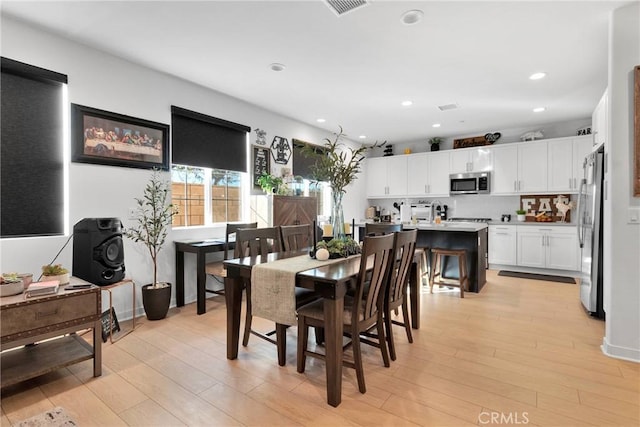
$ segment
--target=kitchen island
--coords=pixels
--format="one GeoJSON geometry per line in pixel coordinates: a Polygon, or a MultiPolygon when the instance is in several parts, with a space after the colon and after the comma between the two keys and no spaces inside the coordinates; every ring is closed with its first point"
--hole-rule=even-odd
{"type": "MultiPolygon", "coordinates": [[[[431,224],[403,225],[403,230],[418,229],[416,248],[425,248],[463,249],[467,251],[467,268],[469,279],[467,291],[476,293],[480,291],[486,282],[488,238],[488,227],[486,223],[458,222],[444,222],[440,224],[431,224]]],[[[443,261],[443,276],[446,278],[459,279],[457,258],[447,257],[443,261]]],[[[365,234],[364,224],[359,224],[359,235],[361,239],[365,234]]],[[[429,264],[431,260],[429,256],[429,264]]]]}

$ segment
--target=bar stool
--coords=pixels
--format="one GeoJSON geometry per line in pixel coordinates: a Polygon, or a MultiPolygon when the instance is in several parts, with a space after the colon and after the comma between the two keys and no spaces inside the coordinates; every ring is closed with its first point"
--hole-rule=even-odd
{"type": "Polygon", "coordinates": [[[466,250],[462,249],[454,249],[432,248],[431,252],[434,256],[432,268],[430,276],[430,293],[433,293],[433,288],[434,284],[459,287],[460,289],[460,298],[464,298],[464,290],[468,283],[467,263],[466,250]],[[455,279],[444,278],[442,273],[443,261],[442,257],[457,257],[459,268],[459,279],[457,279],[457,283],[455,283],[455,279]]]}

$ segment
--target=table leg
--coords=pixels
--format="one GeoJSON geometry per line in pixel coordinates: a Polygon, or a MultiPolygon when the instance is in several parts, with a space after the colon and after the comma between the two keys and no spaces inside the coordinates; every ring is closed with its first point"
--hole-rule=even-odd
{"type": "Polygon", "coordinates": [[[205,259],[205,254],[199,251],[197,254],[197,313],[198,315],[206,313],[206,293],[205,288],[206,282],[205,259]]]}
{"type": "Polygon", "coordinates": [[[232,360],[237,358],[238,353],[238,349],[240,329],[241,305],[242,299],[242,278],[233,278],[227,277],[225,280],[225,295],[227,311],[227,358],[232,360]]]}
{"type": "Polygon", "coordinates": [[[332,299],[324,298],[324,314],[326,325],[325,335],[326,367],[327,403],[336,408],[341,402],[342,370],[343,352],[342,344],[343,328],[342,316],[344,305],[344,299],[340,298],[332,299]]]}
{"type": "Polygon", "coordinates": [[[184,252],[176,249],[176,303],[177,307],[184,306],[184,252]]]}
{"type": "Polygon", "coordinates": [[[94,350],[93,359],[93,376],[96,377],[101,376],[102,372],[102,335],[101,322],[99,319],[95,324],[93,328],[93,352],[94,350]]]}
{"type": "Polygon", "coordinates": [[[420,303],[421,273],[418,262],[414,261],[411,266],[409,285],[411,316],[411,324],[413,329],[420,329],[420,303]]]}

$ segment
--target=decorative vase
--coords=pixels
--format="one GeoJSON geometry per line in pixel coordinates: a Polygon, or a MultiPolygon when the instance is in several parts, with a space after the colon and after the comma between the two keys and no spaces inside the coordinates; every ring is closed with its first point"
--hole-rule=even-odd
{"type": "Polygon", "coordinates": [[[171,297],[171,285],[167,283],[168,286],[153,289],[151,284],[142,286],[142,292],[143,306],[148,320],[160,320],[165,318],[169,308],[171,297]]]}
{"type": "Polygon", "coordinates": [[[439,151],[439,144],[433,143],[435,144],[431,144],[431,149],[432,153],[434,151],[439,151]]]}
{"type": "Polygon", "coordinates": [[[333,239],[342,239],[346,238],[345,233],[343,207],[342,205],[344,193],[341,191],[332,191],[333,205],[332,223],[333,229],[333,239]]]}

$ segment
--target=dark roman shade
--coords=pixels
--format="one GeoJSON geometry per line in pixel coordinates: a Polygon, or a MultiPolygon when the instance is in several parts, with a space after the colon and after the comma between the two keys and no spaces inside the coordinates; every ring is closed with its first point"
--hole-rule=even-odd
{"type": "Polygon", "coordinates": [[[247,134],[251,129],[246,126],[177,107],[172,105],[172,163],[189,166],[228,170],[240,172],[247,172],[247,134]]]}
{"type": "Polygon", "coordinates": [[[3,57],[1,63],[0,97],[1,101],[0,126],[1,130],[0,175],[1,184],[0,209],[0,233],[2,237],[60,235],[64,233],[64,198],[63,109],[69,107],[63,105],[63,89],[68,76],[3,57]]]}
{"type": "Polygon", "coordinates": [[[313,174],[312,167],[316,161],[316,156],[320,156],[324,155],[324,151],[322,147],[293,138],[292,140],[293,144],[293,176],[300,176],[306,179],[313,180],[313,174]],[[307,151],[311,149],[315,155],[305,155],[305,151],[307,151]]]}

